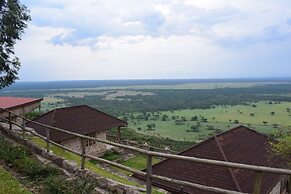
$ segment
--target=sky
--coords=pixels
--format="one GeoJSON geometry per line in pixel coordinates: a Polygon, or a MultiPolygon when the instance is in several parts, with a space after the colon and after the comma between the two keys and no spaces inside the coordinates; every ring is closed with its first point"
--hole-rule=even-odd
{"type": "Polygon", "coordinates": [[[31,11],[32,20],[21,39],[16,46],[16,55],[20,58],[22,65],[19,76],[21,81],[77,80],[124,79],[149,79],[244,78],[290,77],[291,67],[291,0],[145,0],[21,0],[31,11]]]}

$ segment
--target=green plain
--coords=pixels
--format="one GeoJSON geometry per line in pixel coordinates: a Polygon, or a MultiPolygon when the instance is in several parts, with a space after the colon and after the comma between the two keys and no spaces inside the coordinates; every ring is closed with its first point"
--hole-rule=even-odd
{"type": "MultiPolygon", "coordinates": [[[[262,133],[269,134],[276,132],[278,130],[272,126],[277,123],[280,129],[290,128],[291,124],[291,115],[286,111],[287,107],[291,109],[291,102],[283,102],[275,104],[273,101],[271,105],[266,101],[261,101],[256,103],[251,103],[257,107],[249,105],[221,106],[216,106],[215,108],[203,109],[197,109],[189,110],[191,109],[171,111],[160,111],[161,115],[158,120],[148,119],[150,120],[135,119],[129,120],[129,127],[138,131],[138,132],[156,136],[167,137],[175,140],[198,141],[206,138],[213,131],[207,130],[207,126],[213,126],[223,131],[241,124],[248,126],[262,133]],[[186,132],[191,130],[191,126],[197,124],[197,122],[190,119],[195,116],[197,116],[201,119],[202,117],[207,118],[208,122],[200,122],[201,126],[199,132],[186,132]],[[176,125],[175,122],[176,119],[172,119],[173,116],[185,117],[188,120],[182,125],[176,125]],[[151,131],[147,130],[149,124],[156,124],[155,130],[151,131]],[[162,115],[167,115],[168,119],[165,121],[161,120],[162,115]],[[233,123],[236,119],[239,123],[233,123]],[[141,131],[137,129],[141,127],[141,131]],[[254,116],[250,115],[253,112],[254,116]],[[274,112],[273,116],[271,112],[274,112]]],[[[135,116],[142,114],[136,112],[135,116]]]]}

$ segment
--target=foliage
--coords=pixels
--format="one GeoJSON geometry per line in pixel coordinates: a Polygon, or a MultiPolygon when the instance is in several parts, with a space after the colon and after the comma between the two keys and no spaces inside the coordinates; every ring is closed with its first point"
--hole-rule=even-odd
{"type": "Polygon", "coordinates": [[[289,162],[291,166],[291,157],[290,159],[291,153],[291,132],[290,128],[289,130],[283,133],[281,131],[280,134],[277,136],[279,136],[278,141],[277,143],[271,143],[273,150],[276,154],[278,154],[283,157],[289,162]]]}
{"type": "Polygon", "coordinates": [[[37,118],[41,115],[43,114],[40,112],[30,112],[26,114],[25,113],[25,117],[28,119],[33,120],[37,118]]]}
{"type": "Polygon", "coordinates": [[[6,194],[11,193],[12,190],[13,192],[13,194],[30,194],[30,192],[23,188],[22,189],[20,184],[15,177],[13,177],[10,173],[0,166],[0,193],[2,194],[6,194]]]}
{"type": "Polygon", "coordinates": [[[91,194],[96,186],[96,184],[90,180],[82,179],[79,178],[71,180],[65,180],[61,177],[51,176],[52,177],[48,177],[45,182],[45,187],[44,189],[47,194],[91,194]]]}
{"type": "Polygon", "coordinates": [[[21,39],[21,35],[24,33],[24,29],[27,27],[27,23],[30,19],[29,12],[26,7],[19,2],[19,0],[1,0],[0,3],[0,89],[5,87],[13,83],[17,78],[18,71],[20,67],[20,63],[19,59],[15,56],[14,47],[16,41],[21,39]]]}
{"type": "MultiPolygon", "coordinates": [[[[140,144],[142,144],[147,143],[149,146],[156,147],[163,149],[168,146],[171,150],[176,151],[181,151],[195,144],[195,142],[183,141],[177,141],[167,138],[158,137],[147,135],[137,133],[135,130],[126,128],[122,130],[121,131],[121,136],[122,140],[131,140],[136,141],[140,144]]],[[[113,135],[117,132],[113,129],[112,129],[107,132],[111,134],[112,135],[113,135]]]]}
{"type": "Polygon", "coordinates": [[[58,169],[54,168],[44,164],[41,164],[36,160],[29,157],[24,157],[13,162],[14,167],[18,169],[19,172],[27,176],[32,180],[37,180],[42,179],[49,176],[56,175],[59,173],[58,169]]]}
{"type": "Polygon", "coordinates": [[[27,157],[28,155],[27,151],[22,147],[18,146],[13,147],[6,141],[5,141],[2,136],[0,139],[0,159],[7,163],[12,163],[19,159],[21,159],[27,157]]]}

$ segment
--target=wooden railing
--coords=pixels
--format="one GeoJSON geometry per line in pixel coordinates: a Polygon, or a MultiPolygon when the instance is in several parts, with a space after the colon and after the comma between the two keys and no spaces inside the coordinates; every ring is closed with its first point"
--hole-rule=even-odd
{"type": "Polygon", "coordinates": [[[291,178],[291,170],[285,169],[251,165],[214,160],[191,157],[171,154],[151,151],[110,141],[97,138],[91,137],[68,131],[60,128],[54,127],[33,121],[5,109],[0,108],[0,110],[8,113],[8,118],[4,118],[0,117],[4,121],[8,122],[10,130],[12,130],[12,125],[18,126],[22,129],[23,133],[23,138],[25,138],[25,134],[28,130],[25,128],[25,124],[20,125],[12,121],[12,115],[20,118],[24,121],[30,122],[35,124],[46,128],[46,137],[43,136],[33,131],[29,131],[33,135],[38,137],[46,142],[46,148],[49,153],[50,149],[50,144],[54,145],[60,148],[75,154],[81,157],[81,164],[80,168],[83,169],[85,168],[85,162],[86,158],[92,159],[100,162],[120,168],[129,172],[137,174],[141,176],[145,177],[146,183],[146,190],[147,194],[152,194],[152,178],[168,182],[177,184],[181,186],[181,188],[186,187],[190,187],[206,191],[218,193],[231,194],[242,194],[242,192],[228,190],[194,183],[181,180],[178,180],[167,177],[152,174],[152,159],[154,156],[179,160],[188,161],[190,162],[204,164],[220,166],[228,168],[235,168],[248,170],[256,172],[256,176],[254,182],[253,194],[260,194],[261,182],[263,173],[270,173],[274,174],[287,175],[291,178]],[[145,172],[128,167],[121,164],[97,157],[87,154],[86,155],[85,142],[87,140],[93,140],[102,143],[137,152],[143,154],[147,156],[147,167],[145,172]],[[54,130],[69,134],[74,136],[80,138],[81,148],[81,152],[76,151],[59,144],[50,140],[50,130],[54,130]]]}

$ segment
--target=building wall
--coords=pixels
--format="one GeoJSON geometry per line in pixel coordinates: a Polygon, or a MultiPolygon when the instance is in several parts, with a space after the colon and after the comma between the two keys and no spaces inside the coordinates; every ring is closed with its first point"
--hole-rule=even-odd
{"type": "MultiPolygon", "coordinates": [[[[86,147],[86,154],[89,154],[98,157],[103,155],[106,151],[106,144],[97,142],[94,144],[86,147]]],[[[60,143],[63,145],[67,147],[76,151],[81,152],[81,143],[79,138],[74,138],[72,139],[66,140],[60,143]]],[[[103,132],[94,134],[90,134],[90,136],[95,137],[97,138],[106,140],[106,131],[103,132]]]]}
{"type": "MultiPolygon", "coordinates": [[[[26,114],[33,111],[35,109],[40,107],[41,103],[40,102],[37,102],[33,103],[16,108],[12,109],[8,109],[11,111],[16,114],[21,116],[25,116],[25,114],[26,114]]],[[[23,119],[19,118],[20,117],[16,118],[14,115],[12,118],[12,121],[16,122],[18,124],[23,124],[23,119]]],[[[9,114],[6,112],[2,112],[1,114],[0,112],[0,117],[4,117],[8,118],[9,114]]]]}
{"type": "Polygon", "coordinates": [[[291,194],[288,190],[288,187],[290,187],[289,185],[289,181],[290,181],[288,176],[283,176],[280,182],[279,181],[269,194],[291,194]]]}
{"type": "Polygon", "coordinates": [[[280,194],[281,186],[281,181],[276,184],[276,185],[269,194],[280,194]]]}

